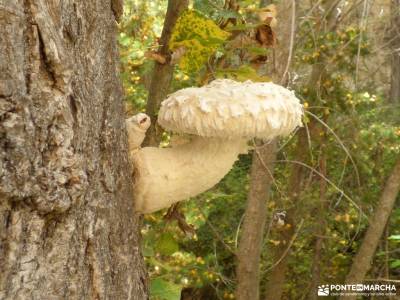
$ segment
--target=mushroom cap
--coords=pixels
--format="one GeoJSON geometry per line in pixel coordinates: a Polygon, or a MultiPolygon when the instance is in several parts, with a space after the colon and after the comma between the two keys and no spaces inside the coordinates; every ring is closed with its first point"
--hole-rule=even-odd
{"type": "Polygon", "coordinates": [[[302,126],[303,110],[299,100],[293,92],[279,85],[269,82],[238,82],[227,79],[218,79],[203,87],[192,87],[179,90],[175,92],[162,102],[158,117],[158,122],[164,129],[179,133],[185,133],[208,137],[272,139],[277,136],[288,135],[298,126],[302,126]]]}

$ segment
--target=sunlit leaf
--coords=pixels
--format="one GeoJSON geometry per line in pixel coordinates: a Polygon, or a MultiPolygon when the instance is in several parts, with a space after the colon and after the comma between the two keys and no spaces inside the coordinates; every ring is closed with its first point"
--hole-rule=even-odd
{"type": "Polygon", "coordinates": [[[396,241],[400,240],[400,235],[392,235],[387,238],[390,240],[396,240],[396,241]]]}
{"type": "Polygon", "coordinates": [[[171,233],[167,232],[167,233],[162,234],[160,238],[158,240],[155,247],[156,251],[164,255],[170,255],[178,251],[179,250],[179,246],[178,244],[171,233]]]}
{"type": "Polygon", "coordinates": [[[230,34],[220,29],[212,20],[202,16],[199,12],[192,10],[186,10],[179,18],[172,34],[169,44],[171,50],[174,51],[177,49],[184,47],[186,51],[185,52],[180,59],[179,65],[183,71],[192,72],[199,70],[205,64],[208,59],[224,41],[228,38],[230,34]]]}
{"type": "Polygon", "coordinates": [[[181,286],[174,284],[159,277],[152,280],[150,286],[150,294],[152,298],[152,299],[173,300],[180,300],[181,294],[181,286]]]}
{"type": "Polygon", "coordinates": [[[400,267],[400,259],[397,259],[395,260],[390,263],[390,268],[395,269],[400,267]]]}

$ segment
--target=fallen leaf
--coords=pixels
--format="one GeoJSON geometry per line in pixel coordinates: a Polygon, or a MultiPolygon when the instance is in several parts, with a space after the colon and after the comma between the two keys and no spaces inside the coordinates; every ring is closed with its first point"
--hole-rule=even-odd
{"type": "Polygon", "coordinates": [[[277,41],[276,38],[276,36],[274,32],[270,26],[265,24],[259,26],[256,31],[256,39],[262,46],[271,48],[275,46],[277,41]]]}

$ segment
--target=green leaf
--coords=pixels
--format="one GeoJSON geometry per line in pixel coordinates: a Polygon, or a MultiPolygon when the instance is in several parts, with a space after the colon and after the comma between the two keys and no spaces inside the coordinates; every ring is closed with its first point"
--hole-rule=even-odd
{"type": "Polygon", "coordinates": [[[125,36],[121,36],[119,40],[120,44],[126,47],[129,46],[130,42],[131,44],[131,40],[129,36],[123,35],[125,36]]]}
{"type": "Polygon", "coordinates": [[[397,259],[393,261],[390,263],[390,268],[395,269],[399,268],[400,266],[400,259],[397,259]]]}
{"type": "Polygon", "coordinates": [[[181,294],[181,286],[175,284],[162,279],[162,278],[159,277],[152,280],[151,279],[150,290],[150,294],[152,298],[152,299],[173,300],[180,300],[181,294]]]}
{"type": "Polygon", "coordinates": [[[272,80],[268,77],[259,75],[255,69],[248,65],[243,65],[238,68],[234,69],[233,68],[227,69],[221,69],[217,70],[216,75],[217,78],[224,78],[233,79],[238,81],[242,81],[251,80],[257,82],[268,82],[272,80]]]}
{"type": "Polygon", "coordinates": [[[210,17],[216,13],[217,13],[220,7],[222,8],[224,4],[224,0],[194,0],[193,3],[193,8],[198,11],[204,14],[205,15],[210,17]]]}
{"type": "Polygon", "coordinates": [[[229,19],[234,18],[232,19],[237,19],[241,18],[241,15],[237,12],[233,10],[219,10],[221,11],[217,11],[217,17],[220,17],[225,19],[229,19]]]}
{"type": "Polygon", "coordinates": [[[269,50],[263,47],[256,47],[252,46],[250,47],[246,47],[250,53],[257,55],[267,55],[269,51],[267,51],[269,50]]]}
{"type": "Polygon", "coordinates": [[[398,235],[392,235],[387,238],[390,240],[400,240],[400,234],[398,235]]]}
{"type": "Polygon", "coordinates": [[[145,245],[143,248],[143,256],[147,257],[151,257],[155,255],[153,247],[149,246],[150,245],[145,245]]]}
{"type": "Polygon", "coordinates": [[[386,252],[384,251],[380,251],[376,253],[376,256],[380,257],[386,255],[386,252]]]}
{"type": "Polygon", "coordinates": [[[178,251],[179,251],[179,246],[178,244],[171,233],[164,233],[159,239],[156,244],[155,247],[156,251],[162,254],[163,255],[170,255],[178,251]]]}
{"type": "Polygon", "coordinates": [[[243,31],[256,28],[261,25],[263,24],[261,23],[257,23],[259,24],[241,24],[230,26],[229,26],[225,29],[228,31],[243,31]]]}

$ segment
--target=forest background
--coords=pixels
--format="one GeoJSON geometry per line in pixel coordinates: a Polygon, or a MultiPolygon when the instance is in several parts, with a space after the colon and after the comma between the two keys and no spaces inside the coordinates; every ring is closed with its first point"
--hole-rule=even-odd
{"type": "MultiPolygon", "coordinates": [[[[143,252],[150,276],[150,292],[152,299],[261,299],[315,299],[318,285],[381,280],[398,284],[400,279],[400,205],[395,202],[400,180],[400,4],[398,0],[375,0],[345,1],[327,0],[293,1],[235,0],[153,1],[126,0],[119,33],[122,77],[125,91],[127,116],[145,111],[154,119],[160,101],[173,91],[190,86],[201,86],[216,78],[229,78],[240,81],[274,81],[294,90],[305,108],[304,125],[288,138],[264,143],[255,140],[255,150],[241,156],[229,174],[213,189],[168,211],[143,216],[143,252]],[[257,196],[248,192],[258,185],[263,192],[257,196]],[[253,240],[246,240],[246,236],[254,236],[253,240]]],[[[146,143],[168,145],[171,137],[158,128],[152,129],[146,143]]]]}

